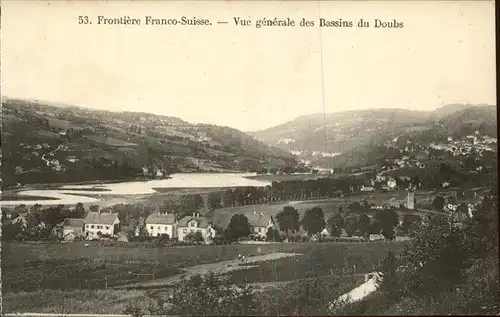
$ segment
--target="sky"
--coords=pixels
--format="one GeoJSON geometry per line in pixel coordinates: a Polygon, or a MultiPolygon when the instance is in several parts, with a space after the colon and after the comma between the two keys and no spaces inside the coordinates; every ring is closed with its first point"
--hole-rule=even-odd
{"type": "Polygon", "coordinates": [[[1,87],[3,96],[51,101],[99,109],[148,112],[179,117],[192,123],[208,123],[229,126],[245,131],[254,131],[278,125],[304,114],[374,108],[405,108],[413,110],[431,110],[450,103],[479,103],[496,104],[494,1],[426,2],[422,1],[336,2],[295,1],[291,2],[258,1],[254,2],[209,1],[205,2],[134,2],[4,1],[2,5],[1,46],[1,87]],[[359,28],[242,27],[234,25],[233,17],[254,20],[289,17],[299,22],[303,18],[317,22],[320,16],[328,20],[351,20],[355,24],[362,18],[372,24],[374,19],[403,22],[404,27],[395,29],[359,28]],[[113,18],[126,15],[144,20],[146,16],[162,18],[186,17],[209,18],[213,24],[207,27],[97,25],[97,15],[113,18]],[[88,15],[93,25],[77,24],[79,15],[88,15]],[[226,20],[229,24],[216,24],[226,20]]]}

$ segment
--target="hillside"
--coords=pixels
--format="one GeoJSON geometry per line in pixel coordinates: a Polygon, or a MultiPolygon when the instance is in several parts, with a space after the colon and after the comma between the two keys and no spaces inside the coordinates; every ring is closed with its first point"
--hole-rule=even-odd
{"type": "Polygon", "coordinates": [[[447,130],[448,134],[460,136],[474,133],[474,131],[479,130],[479,131],[492,136],[496,135],[497,131],[497,111],[495,106],[483,106],[481,107],[470,107],[455,112],[441,118],[440,122],[447,130]]]}
{"type": "Polygon", "coordinates": [[[179,118],[136,112],[113,112],[69,106],[55,106],[32,101],[5,99],[2,104],[2,139],[3,143],[2,176],[4,186],[48,182],[72,182],[94,180],[119,180],[140,177],[163,177],[172,172],[207,171],[254,171],[261,168],[273,168],[298,165],[296,160],[285,151],[264,144],[236,129],[212,125],[188,123],[179,118]]]}
{"type": "Polygon", "coordinates": [[[289,122],[265,130],[249,133],[254,137],[268,144],[273,145],[285,150],[292,151],[300,157],[320,166],[331,167],[342,166],[352,161],[353,157],[359,156],[369,152],[376,146],[393,139],[404,136],[428,141],[433,138],[440,138],[452,135],[456,137],[472,133],[478,129],[483,133],[490,135],[496,135],[496,106],[454,104],[445,106],[431,112],[413,111],[402,109],[376,109],[342,112],[324,115],[316,114],[301,116],[289,122]]]}
{"type": "Polygon", "coordinates": [[[376,109],[372,110],[348,111],[324,115],[317,114],[302,116],[281,125],[253,133],[256,138],[270,144],[274,144],[284,149],[293,149],[301,151],[323,151],[325,147],[325,121],[326,123],[326,136],[328,143],[327,148],[329,152],[343,152],[369,142],[369,141],[403,126],[413,126],[426,123],[429,116],[428,113],[412,111],[403,109],[376,109]]]}

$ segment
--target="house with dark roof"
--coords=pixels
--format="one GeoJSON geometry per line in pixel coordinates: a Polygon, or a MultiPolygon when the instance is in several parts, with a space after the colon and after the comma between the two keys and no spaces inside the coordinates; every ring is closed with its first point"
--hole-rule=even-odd
{"type": "Polygon", "coordinates": [[[265,238],[268,228],[273,227],[275,224],[273,219],[271,215],[266,215],[262,212],[258,213],[254,210],[253,214],[247,214],[246,216],[250,225],[253,235],[265,238]]]}
{"type": "Polygon", "coordinates": [[[84,232],[87,239],[93,239],[98,238],[102,235],[113,235],[119,231],[120,227],[120,221],[117,213],[90,212],[89,211],[84,220],[84,232]]]}
{"type": "Polygon", "coordinates": [[[84,234],[84,219],[78,218],[66,218],[62,224],[62,238],[65,240],[72,240],[77,237],[85,235],[84,234]]]}
{"type": "Polygon", "coordinates": [[[201,213],[193,213],[193,215],[184,217],[178,221],[177,226],[177,237],[179,241],[184,241],[187,235],[191,233],[200,232],[206,242],[209,241],[215,237],[215,230],[212,225],[208,218],[199,214],[201,213]]]}
{"type": "Polygon", "coordinates": [[[177,226],[177,222],[174,214],[163,213],[158,211],[157,213],[153,213],[149,215],[146,219],[145,223],[146,229],[149,235],[150,236],[155,237],[167,234],[171,239],[177,236],[176,228],[177,226]]]}

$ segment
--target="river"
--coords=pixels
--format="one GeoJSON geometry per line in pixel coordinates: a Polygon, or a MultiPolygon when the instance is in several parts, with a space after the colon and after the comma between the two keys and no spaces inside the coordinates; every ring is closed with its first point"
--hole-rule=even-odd
{"type": "Polygon", "coordinates": [[[272,184],[267,181],[261,181],[245,178],[257,175],[254,173],[179,173],[177,174],[172,174],[171,178],[167,179],[143,181],[131,181],[127,182],[81,185],[64,185],[57,189],[23,190],[16,193],[16,196],[26,196],[27,200],[22,200],[0,201],[0,206],[32,205],[36,204],[45,205],[86,203],[99,202],[100,198],[84,196],[85,194],[98,195],[111,195],[118,196],[141,195],[154,194],[158,192],[154,188],[210,188],[243,187],[249,186],[262,187],[272,184]],[[44,197],[52,199],[28,199],[28,196],[44,197]]]}

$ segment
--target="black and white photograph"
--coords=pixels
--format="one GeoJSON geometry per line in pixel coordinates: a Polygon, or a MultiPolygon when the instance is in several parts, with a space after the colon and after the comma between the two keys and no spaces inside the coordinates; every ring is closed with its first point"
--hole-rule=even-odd
{"type": "Polygon", "coordinates": [[[127,317],[164,316],[271,316],[500,315],[495,5],[493,1],[1,1],[1,143],[0,166],[1,202],[1,307],[3,316],[127,317]]]}

